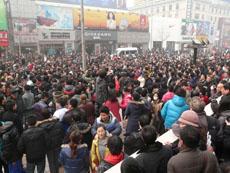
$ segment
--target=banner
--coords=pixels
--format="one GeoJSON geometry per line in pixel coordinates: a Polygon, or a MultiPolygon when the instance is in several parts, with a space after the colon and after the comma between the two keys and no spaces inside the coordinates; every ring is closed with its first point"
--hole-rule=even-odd
{"type": "Polygon", "coordinates": [[[0,45],[1,47],[5,47],[9,46],[8,35],[8,33],[4,31],[0,31],[0,45]]]}
{"type": "Polygon", "coordinates": [[[36,22],[36,20],[34,19],[18,18],[14,18],[12,22],[13,22],[14,34],[17,35],[28,35],[26,36],[31,35],[37,35],[36,22]]]}
{"type": "Polygon", "coordinates": [[[7,30],[8,27],[7,24],[6,10],[4,2],[4,0],[0,0],[0,30],[7,30]]]}
{"type": "MultiPolygon", "coordinates": [[[[127,4],[126,0],[84,0],[84,5],[86,6],[99,7],[103,8],[120,9],[127,9],[127,4]]],[[[71,4],[80,5],[81,1],[82,0],[43,0],[41,1],[52,2],[60,3],[71,4]]]]}
{"type": "MultiPolygon", "coordinates": [[[[137,14],[133,13],[123,12],[116,12],[112,11],[98,10],[86,9],[84,13],[85,15],[85,26],[87,29],[106,30],[130,31],[143,31],[148,32],[149,27],[148,18],[147,16],[137,14]]],[[[80,21],[81,23],[80,14],[80,9],[73,9],[73,14],[74,26],[76,29],[80,29],[80,21]]]]}
{"type": "Polygon", "coordinates": [[[38,5],[37,10],[37,21],[38,27],[42,28],[53,29],[68,29],[72,30],[73,28],[73,22],[72,9],[68,8],[58,7],[43,5],[38,5]]]}

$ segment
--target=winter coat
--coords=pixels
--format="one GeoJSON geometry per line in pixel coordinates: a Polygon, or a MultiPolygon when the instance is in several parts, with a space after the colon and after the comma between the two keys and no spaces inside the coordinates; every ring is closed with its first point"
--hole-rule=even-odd
{"type": "Polygon", "coordinates": [[[31,91],[27,91],[23,94],[22,98],[23,102],[24,111],[27,111],[31,109],[33,104],[34,104],[34,95],[35,94],[31,93],[31,91]]]}
{"type": "Polygon", "coordinates": [[[89,153],[88,148],[86,144],[81,145],[77,146],[77,157],[75,158],[71,158],[71,150],[69,146],[70,145],[64,145],[63,144],[62,149],[59,155],[59,161],[64,167],[64,169],[65,173],[88,173],[89,171],[89,153]]]}
{"type": "Polygon", "coordinates": [[[120,112],[120,106],[118,101],[113,102],[109,100],[107,100],[104,104],[105,106],[109,108],[109,109],[117,119],[120,123],[121,121],[121,116],[119,110],[120,112]]]}
{"type": "Polygon", "coordinates": [[[93,125],[93,124],[95,120],[95,108],[92,102],[88,102],[85,104],[80,104],[79,107],[80,109],[84,110],[87,118],[87,122],[92,125],[93,125]]]}
{"type": "Polygon", "coordinates": [[[47,151],[47,149],[50,143],[49,141],[50,141],[44,129],[40,127],[31,127],[26,130],[23,133],[19,140],[18,145],[18,149],[21,153],[25,153],[26,155],[27,162],[32,163],[40,162],[44,160],[45,159],[45,155],[47,151]]]}
{"type": "Polygon", "coordinates": [[[108,96],[108,88],[106,80],[99,77],[96,79],[96,102],[100,104],[102,104],[107,100],[108,96]]]}
{"type": "Polygon", "coordinates": [[[99,139],[94,139],[92,143],[92,145],[90,153],[92,165],[92,169],[95,170],[95,168],[99,166],[100,163],[105,157],[106,156],[109,154],[109,149],[106,147],[104,155],[104,158],[101,158],[99,151],[99,139]]]}
{"type": "Polygon", "coordinates": [[[130,93],[124,93],[122,97],[122,100],[120,106],[124,111],[128,105],[128,104],[132,99],[132,97],[130,93]]]}
{"type": "Polygon", "coordinates": [[[223,152],[224,150],[222,157],[223,158],[225,162],[230,162],[230,126],[228,126],[226,125],[224,129],[223,136],[224,134],[223,145],[223,152]]]}
{"type": "Polygon", "coordinates": [[[105,158],[101,163],[98,168],[98,173],[103,173],[109,169],[113,166],[119,163],[120,161],[124,160],[125,157],[124,153],[119,153],[121,154],[117,155],[108,154],[105,158]]]}
{"type": "Polygon", "coordinates": [[[148,107],[147,109],[144,103],[144,102],[131,101],[128,105],[125,112],[125,116],[129,119],[128,120],[126,131],[126,135],[129,135],[134,132],[138,132],[139,126],[138,122],[141,115],[148,113],[148,107]]]}
{"type": "Polygon", "coordinates": [[[111,114],[113,113],[110,113],[109,117],[110,115],[109,121],[108,123],[102,122],[100,117],[97,118],[94,123],[91,130],[92,135],[95,136],[96,134],[96,130],[98,125],[100,124],[104,124],[106,128],[107,131],[113,135],[115,135],[119,136],[121,132],[122,131],[121,126],[117,119],[111,114]]]}
{"type": "Polygon", "coordinates": [[[172,99],[165,103],[161,111],[161,115],[164,120],[165,129],[166,128],[171,128],[174,123],[178,120],[181,114],[185,111],[189,109],[189,107],[186,103],[186,102],[185,98],[175,95],[172,99]]]}
{"type": "Polygon", "coordinates": [[[164,94],[162,98],[162,102],[166,103],[166,102],[174,97],[174,93],[173,92],[169,92],[168,90],[168,92],[164,94]]]}
{"type": "Polygon", "coordinates": [[[167,164],[172,155],[172,151],[163,146],[161,143],[157,142],[149,146],[139,152],[140,153],[136,158],[140,166],[144,171],[146,173],[167,173],[167,164]]]}
{"type": "Polygon", "coordinates": [[[180,153],[171,158],[168,163],[168,173],[214,173],[220,173],[220,171],[217,160],[214,154],[210,152],[206,151],[201,151],[197,149],[185,149],[181,151],[180,152],[180,153]]]}

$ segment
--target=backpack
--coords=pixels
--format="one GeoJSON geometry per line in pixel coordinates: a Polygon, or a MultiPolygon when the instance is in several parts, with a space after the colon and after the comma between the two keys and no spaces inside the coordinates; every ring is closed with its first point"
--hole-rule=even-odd
{"type": "Polygon", "coordinates": [[[7,122],[3,123],[3,131],[1,131],[1,135],[0,142],[1,148],[0,157],[4,160],[8,162],[12,161],[12,160],[15,156],[18,151],[17,148],[17,144],[19,140],[20,136],[20,135],[17,129],[13,124],[12,122],[7,122]]]}

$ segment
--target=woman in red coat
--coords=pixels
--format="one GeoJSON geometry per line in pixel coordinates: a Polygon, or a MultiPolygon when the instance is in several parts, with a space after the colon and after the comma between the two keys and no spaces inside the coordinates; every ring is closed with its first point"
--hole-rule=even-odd
{"type": "Polygon", "coordinates": [[[108,107],[110,111],[115,116],[120,123],[121,121],[121,116],[119,110],[120,112],[120,106],[118,100],[116,96],[116,94],[117,93],[113,92],[109,94],[109,99],[105,101],[107,102],[104,103],[104,106],[108,107]]]}

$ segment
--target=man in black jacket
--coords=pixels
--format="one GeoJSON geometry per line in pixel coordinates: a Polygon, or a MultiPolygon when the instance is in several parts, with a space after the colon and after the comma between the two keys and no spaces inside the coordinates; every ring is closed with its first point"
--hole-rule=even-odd
{"type": "Polygon", "coordinates": [[[49,140],[45,131],[43,128],[35,126],[37,121],[36,116],[32,115],[27,118],[28,129],[24,131],[18,143],[18,148],[21,153],[25,153],[26,155],[27,163],[26,172],[29,173],[34,173],[35,168],[37,165],[37,172],[40,173],[44,173],[45,165],[45,157],[49,144],[49,140]]]}
{"type": "Polygon", "coordinates": [[[141,133],[143,140],[146,146],[146,148],[142,149],[139,153],[141,154],[136,158],[140,166],[145,173],[167,173],[167,164],[172,155],[172,151],[169,149],[165,147],[159,142],[155,142],[156,140],[157,135],[153,127],[149,126],[146,126],[142,129],[141,133]]]}
{"type": "Polygon", "coordinates": [[[64,130],[62,124],[56,119],[52,119],[50,118],[50,114],[48,108],[46,108],[41,111],[41,113],[42,117],[46,118],[44,120],[37,123],[38,127],[39,127],[43,128],[46,132],[50,141],[50,144],[47,149],[47,155],[50,171],[52,173],[58,173],[59,169],[59,165],[58,161],[59,153],[61,149],[61,146],[63,142],[64,136],[64,130]]]}

